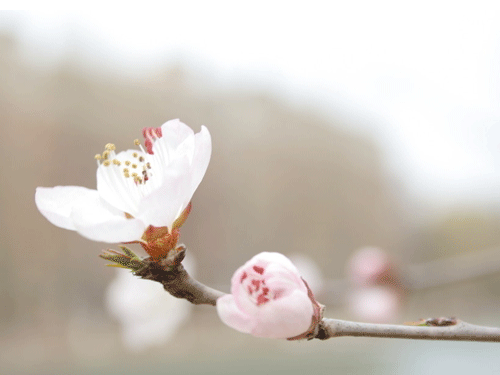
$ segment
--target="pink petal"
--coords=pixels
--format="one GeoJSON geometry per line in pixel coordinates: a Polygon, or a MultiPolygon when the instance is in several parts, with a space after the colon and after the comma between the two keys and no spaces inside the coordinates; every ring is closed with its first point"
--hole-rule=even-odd
{"type": "Polygon", "coordinates": [[[232,328],[244,333],[250,333],[255,326],[255,322],[252,318],[241,311],[236,304],[233,295],[226,295],[219,298],[216,305],[217,311],[220,318],[224,323],[232,328]]]}
{"type": "Polygon", "coordinates": [[[297,268],[295,266],[287,257],[280,253],[274,252],[261,252],[253,257],[250,261],[257,264],[262,262],[264,265],[270,264],[279,265],[299,275],[297,268]]]}
{"type": "Polygon", "coordinates": [[[266,282],[275,283],[279,283],[289,285],[290,288],[299,289],[306,293],[307,289],[298,272],[298,270],[291,270],[280,265],[275,263],[267,265],[266,272],[266,282]]]}
{"type": "Polygon", "coordinates": [[[127,219],[124,213],[114,208],[100,198],[98,193],[91,197],[86,197],[82,199],[74,206],[71,214],[71,218],[78,233],[85,237],[95,241],[108,242],[108,243],[127,242],[140,239],[145,229],[144,223],[138,219],[127,219]]]}
{"type": "Polygon", "coordinates": [[[256,326],[252,329],[251,334],[258,337],[277,338],[290,338],[302,334],[308,330],[312,322],[312,318],[314,313],[312,304],[307,294],[299,290],[296,290],[286,297],[274,300],[260,306],[258,313],[255,317],[256,321],[256,326]]]}
{"type": "Polygon", "coordinates": [[[36,188],[35,202],[38,209],[47,220],[53,224],[59,227],[70,230],[76,230],[76,229],[70,216],[74,205],[86,197],[94,197],[98,191],[78,186],[57,186],[52,188],[40,187],[36,188]]]}

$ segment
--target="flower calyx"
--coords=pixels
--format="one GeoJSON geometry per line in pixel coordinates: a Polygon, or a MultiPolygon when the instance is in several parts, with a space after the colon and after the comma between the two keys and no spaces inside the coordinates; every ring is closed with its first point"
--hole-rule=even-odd
{"type": "Polygon", "coordinates": [[[110,249],[103,250],[103,253],[98,256],[104,259],[113,262],[112,264],[108,264],[107,266],[114,267],[129,269],[135,272],[139,271],[146,266],[145,262],[131,250],[125,246],[118,246],[122,249],[123,253],[110,249]]]}
{"type": "Polygon", "coordinates": [[[139,243],[151,258],[151,260],[156,261],[167,258],[172,250],[177,250],[177,245],[180,235],[180,228],[188,218],[192,206],[191,201],[188,205],[174,222],[170,231],[168,227],[157,227],[150,225],[147,227],[142,236],[140,241],[134,241],[131,243],[139,243]]]}
{"type": "Polygon", "coordinates": [[[170,232],[167,227],[155,227],[150,225],[143,234],[142,241],[138,242],[153,260],[158,261],[167,257],[170,251],[176,248],[180,233],[179,229],[174,229],[170,232]]]}

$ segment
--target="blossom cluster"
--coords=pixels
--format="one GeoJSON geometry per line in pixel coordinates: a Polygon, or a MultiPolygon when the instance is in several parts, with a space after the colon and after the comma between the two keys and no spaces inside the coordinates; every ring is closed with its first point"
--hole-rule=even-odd
{"type": "MultiPolygon", "coordinates": [[[[171,251],[182,247],[177,247],[180,226],[184,223],[191,209],[191,200],[207,169],[211,154],[211,137],[205,125],[198,134],[177,119],[169,121],[158,128],[144,128],[144,147],[139,140],[133,141],[138,148],[117,153],[114,144],[108,143],[102,153],[97,155],[97,189],[75,186],[38,187],[35,196],[36,207],[48,221],[61,228],[76,231],[83,236],[92,240],[111,243],[139,243],[153,260],[159,262],[168,258],[171,251]]],[[[282,254],[265,252],[257,255],[237,270],[232,279],[231,293],[218,299],[217,310],[222,321],[236,330],[260,337],[296,339],[310,337],[315,331],[321,318],[322,308],[292,262],[282,254]]],[[[109,250],[104,258],[116,262],[121,267],[138,271],[143,263],[129,249],[122,247],[126,254],[122,254],[109,250]]]]}

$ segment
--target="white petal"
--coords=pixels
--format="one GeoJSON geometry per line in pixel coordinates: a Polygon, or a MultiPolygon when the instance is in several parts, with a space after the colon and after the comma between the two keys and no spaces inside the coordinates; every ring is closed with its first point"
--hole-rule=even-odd
{"type": "MultiPolygon", "coordinates": [[[[122,164],[119,166],[112,164],[108,166],[102,164],[98,167],[96,175],[97,181],[97,189],[102,199],[117,209],[135,216],[137,215],[139,202],[141,198],[140,188],[136,185],[131,177],[125,178],[123,174],[123,169],[128,168],[131,174],[134,170],[133,167],[124,165],[126,160],[133,162],[138,159],[131,156],[135,153],[139,156],[145,156],[142,151],[132,149],[118,153],[115,157],[122,164]]],[[[139,174],[143,171],[138,167],[139,174]]]]}
{"type": "Polygon", "coordinates": [[[37,187],[35,197],[35,202],[38,209],[44,217],[46,217],[49,222],[59,227],[70,230],[76,230],[76,229],[70,217],[73,206],[80,200],[90,196],[94,196],[98,191],[78,186],[57,186],[51,188],[37,187]]]}
{"type": "Polygon", "coordinates": [[[195,192],[202,180],[206,172],[208,165],[210,161],[212,148],[211,141],[211,137],[208,129],[203,125],[200,132],[195,135],[195,146],[194,154],[191,167],[192,178],[191,187],[191,196],[195,192]]]}
{"type": "Polygon", "coordinates": [[[195,138],[194,134],[190,134],[178,147],[171,153],[171,160],[177,159],[186,156],[188,157],[189,165],[191,165],[193,160],[193,156],[195,151],[195,138]]]}
{"type": "Polygon", "coordinates": [[[174,161],[164,173],[162,182],[160,186],[142,199],[138,216],[145,222],[154,226],[166,226],[170,228],[175,220],[190,201],[189,189],[191,178],[188,168],[188,161],[186,156],[183,159],[174,161]]]}
{"type": "Polygon", "coordinates": [[[159,142],[166,144],[169,150],[176,150],[181,143],[188,137],[193,135],[193,131],[190,127],[183,123],[179,119],[175,119],[166,122],[161,126],[162,136],[160,139],[156,140],[153,146],[153,151],[154,153],[156,143],[159,142]]]}
{"type": "Polygon", "coordinates": [[[245,314],[238,308],[232,295],[226,295],[219,298],[216,305],[217,311],[220,318],[225,324],[232,328],[244,333],[250,333],[255,326],[255,321],[249,316],[245,314]]]}
{"type": "Polygon", "coordinates": [[[78,233],[85,237],[95,241],[108,242],[108,243],[127,242],[140,239],[145,229],[144,223],[138,219],[127,219],[123,212],[115,209],[100,198],[98,192],[92,197],[88,197],[84,200],[80,200],[73,208],[71,218],[78,233]]]}
{"type": "Polygon", "coordinates": [[[307,294],[299,290],[295,290],[288,297],[275,300],[272,300],[265,304],[261,305],[257,316],[256,317],[257,323],[251,334],[258,337],[277,338],[290,338],[302,334],[308,330],[312,322],[312,318],[314,313],[312,303],[307,294]]]}

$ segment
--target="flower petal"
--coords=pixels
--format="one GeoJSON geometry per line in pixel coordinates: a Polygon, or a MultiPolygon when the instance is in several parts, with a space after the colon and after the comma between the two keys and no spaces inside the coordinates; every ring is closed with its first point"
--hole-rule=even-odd
{"type": "Polygon", "coordinates": [[[191,182],[191,195],[195,192],[202,180],[205,174],[209,164],[212,150],[211,137],[208,129],[203,125],[200,132],[195,134],[195,138],[194,153],[191,166],[192,181],[191,182]]]}
{"type": "Polygon", "coordinates": [[[106,166],[102,163],[98,167],[96,175],[97,181],[97,189],[102,199],[114,207],[122,211],[130,214],[136,217],[138,210],[138,205],[141,198],[140,188],[136,186],[132,178],[124,178],[123,168],[126,168],[125,161],[133,161],[136,159],[133,155],[141,156],[142,157],[146,156],[142,151],[130,149],[116,154],[115,159],[119,161],[122,165],[118,166],[113,164],[106,166]]]}
{"type": "Polygon", "coordinates": [[[280,265],[284,267],[293,272],[298,274],[298,271],[294,264],[284,255],[280,253],[276,252],[261,252],[253,257],[250,261],[253,262],[262,262],[266,264],[273,264],[280,265]]]}
{"type": "MultiPolygon", "coordinates": [[[[161,126],[162,137],[156,140],[154,143],[161,142],[167,146],[169,151],[172,150],[176,150],[181,143],[183,143],[186,138],[193,136],[194,132],[190,127],[183,123],[178,119],[174,119],[168,121],[161,126]]],[[[153,152],[155,151],[154,144],[153,146],[153,152]]]]}
{"type": "Polygon", "coordinates": [[[144,223],[137,218],[127,219],[122,211],[117,210],[100,198],[99,194],[96,190],[94,195],[81,200],[74,206],[71,214],[71,218],[78,233],[85,237],[95,241],[108,242],[108,243],[127,242],[140,239],[145,229],[144,223]]]}
{"type": "Polygon", "coordinates": [[[261,306],[256,317],[257,323],[251,332],[254,336],[272,338],[290,338],[301,334],[307,331],[311,325],[314,312],[312,304],[307,294],[299,290],[295,290],[291,294],[284,298],[273,300],[268,303],[261,306]]]}
{"type": "Polygon", "coordinates": [[[307,294],[307,289],[297,270],[295,271],[288,269],[281,265],[275,263],[271,263],[266,267],[266,271],[264,275],[266,276],[266,282],[274,283],[275,285],[278,283],[284,286],[286,285],[294,289],[298,288],[307,294]]]}
{"type": "Polygon", "coordinates": [[[87,197],[95,195],[96,190],[78,186],[56,186],[51,188],[41,187],[37,187],[35,197],[35,202],[38,209],[47,220],[53,224],[59,227],[70,230],[76,230],[72,220],[70,217],[72,209],[78,201],[87,197]]]}
{"type": "Polygon", "coordinates": [[[255,321],[249,316],[243,313],[238,307],[235,302],[233,295],[226,295],[219,298],[216,305],[217,311],[220,318],[224,323],[232,328],[244,333],[251,333],[255,326],[255,321]]]}
{"type": "Polygon", "coordinates": [[[187,206],[192,197],[189,193],[189,188],[191,181],[191,177],[189,173],[189,165],[188,158],[186,157],[174,161],[170,164],[168,169],[164,171],[161,185],[141,200],[138,217],[147,223],[157,227],[166,226],[171,228],[174,221],[182,212],[187,206]]]}

